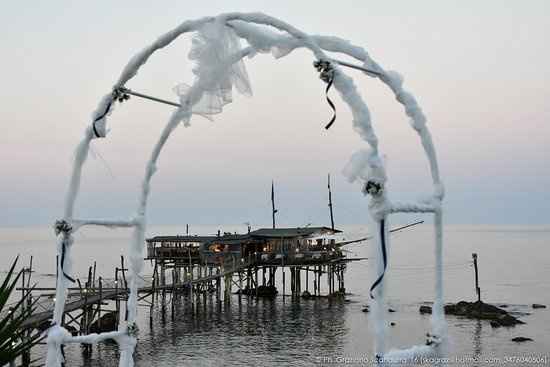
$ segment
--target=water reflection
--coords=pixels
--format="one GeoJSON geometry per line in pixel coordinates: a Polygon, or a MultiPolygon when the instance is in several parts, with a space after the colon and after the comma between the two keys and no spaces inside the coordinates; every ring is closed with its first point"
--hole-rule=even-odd
{"type": "Polygon", "coordinates": [[[477,360],[481,360],[482,354],[482,320],[475,320],[473,336],[473,355],[476,361],[477,360]]]}
{"type": "MultiPolygon", "coordinates": [[[[160,365],[165,366],[219,366],[223,365],[242,366],[260,365],[265,366],[291,365],[296,366],[310,366],[315,364],[317,356],[331,354],[335,355],[343,353],[345,336],[348,332],[345,321],[347,311],[344,302],[330,302],[326,299],[282,301],[282,296],[275,299],[251,299],[244,297],[241,304],[235,295],[231,305],[218,307],[217,303],[209,300],[198,308],[198,313],[192,315],[190,303],[185,299],[176,300],[173,321],[168,307],[164,324],[160,310],[155,310],[152,329],[148,325],[148,312],[145,308],[141,309],[141,328],[136,355],[136,366],[160,365]]],[[[67,357],[72,361],[71,365],[79,365],[89,367],[117,365],[118,352],[116,345],[105,344],[95,347],[91,356],[84,360],[81,356],[77,356],[73,347],[67,357]]]]}

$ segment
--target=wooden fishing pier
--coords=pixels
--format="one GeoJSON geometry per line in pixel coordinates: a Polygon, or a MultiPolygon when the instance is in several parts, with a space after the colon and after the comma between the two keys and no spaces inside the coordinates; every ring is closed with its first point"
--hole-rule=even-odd
{"type": "MultiPolygon", "coordinates": [[[[149,307],[149,322],[152,327],[155,312],[159,311],[164,321],[168,308],[173,319],[177,312],[188,312],[191,317],[198,317],[214,300],[219,310],[235,301],[241,303],[243,298],[280,297],[284,303],[289,297],[294,301],[323,298],[331,302],[345,299],[346,292],[344,276],[349,262],[363,260],[363,258],[347,258],[344,246],[365,241],[368,237],[347,241],[338,241],[341,231],[326,227],[264,228],[253,231],[249,228],[246,234],[219,233],[208,236],[187,235],[157,236],[146,239],[146,253],[144,261],[150,261],[152,273],[141,277],[138,289],[138,301],[140,306],[149,307]],[[183,300],[189,307],[176,307],[183,300]]],[[[69,287],[61,325],[74,335],[85,335],[116,330],[121,322],[127,319],[127,304],[129,289],[125,260],[122,255],[111,279],[97,275],[95,263],[89,267],[86,279],[76,278],[74,287],[69,287]]],[[[32,257],[29,267],[24,269],[21,286],[17,289],[23,297],[28,293],[25,306],[36,310],[23,324],[27,337],[44,332],[50,327],[56,300],[54,287],[31,287],[32,257]]],[[[390,230],[394,232],[422,223],[420,221],[390,230]]],[[[91,344],[83,344],[83,353],[91,353],[91,344]]],[[[28,351],[22,360],[31,361],[28,351]]]]}
{"type": "MultiPolygon", "coordinates": [[[[244,234],[220,234],[209,236],[157,236],[146,240],[147,252],[145,259],[152,263],[153,274],[141,278],[141,285],[138,289],[140,305],[149,306],[151,323],[156,304],[164,316],[169,305],[174,315],[174,295],[181,295],[191,301],[193,314],[197,312],[199,305],[206,304],[207,298],[215,298],[217,303],[231,303],[233,293],[240,303],[242,297],[275,297],[279,295],[292,298],[345,297],[344,273],[348,262],[360,260],[347,258],[342,251],[342,245],[350,243],[327,238],[341,232],[327,227],[261,229],[244,234]]],[[[123,256],[119,267],[115,267],[114,278],[106,279],[96,275],[96,265],[89,266],[87,281],[76,280],[76,287],[69,288],[62,325],[75,334],[114,330],[126,312],[120,304],[127,300],[129,290],[123,256]]],[[[30,280],[28,276],[19,289],[23,293],[30,291],[32,299],[37,300],[35,313],[25,321],[24,327],[32,329],[45,330],[49,327],[55,302],[55,288],[29,287],[30,280]]],[[[26,273],[33,274],[30,267],[26,273]]]]}

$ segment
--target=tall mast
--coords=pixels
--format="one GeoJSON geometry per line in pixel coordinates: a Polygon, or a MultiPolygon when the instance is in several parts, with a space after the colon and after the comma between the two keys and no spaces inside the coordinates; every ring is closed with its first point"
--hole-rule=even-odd
{"type": "Polygon", "coordinates": [[[277,228],[276,227],[275,220],[275,214],[276,214],[278,210],[276,208],[275,210],[274,192],[274,183],[272,179],[271,195],[272,209],[272,219],[273,229],[277,228]]]}
{"type": "Polygon", "coordinates": [[[332,230],[336,229],[334,227],[334,225],[333,209],[332,198],[330,182],[330,174],[328,174],[328,204],[330,212],[331,228],[332,230]]]}

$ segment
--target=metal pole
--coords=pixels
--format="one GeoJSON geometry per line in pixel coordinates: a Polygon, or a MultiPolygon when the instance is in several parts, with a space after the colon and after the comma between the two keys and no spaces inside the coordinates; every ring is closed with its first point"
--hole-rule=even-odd
{"type": "Polygon", "coordinates": [[[330,182],[330,174],[328,174],[328,199],[329,203],[328,204],[330,211],[331,228],[334,232],[334,224],[333,209],[332,198],[330,182]]]}
{"type": "Polygon", "coordinates": [[[181,107],[181,104],[180,104],[166,100],[136,92],[124,87],[121,87],[120,90],[123,93],[154,101],[177,107],[181,107]]]}
{"type": "MultiPolygon", "coordinates": [[[[155,97],[138,92],[137,92],[125,87],[119,87],[118,90],[122,93],[142,98],[161,103],[169,105],[176,107],[181,107],[181,104],[163,99],[155,97]]],[[[382,75],[381,73],[365,68],[365,67],[353,64],[338,60],[333,59],[332,61],[340,65],[362,71],[368,75],[373,76],[381,77],[382,75]]]]}
{"type": "Polygon", "coordinates": [[[475,275],[475,281],[476,291],[478,299],[478,302],[481,302],[480,291],[478,273],[477,255],[478,254],[474,253],[472,255],[474,267],[475,275]]]}
{"type": "Polygon", "coordinates": [[[283,301],[284,303],[285,295],[285,286],[286,288],[285,279],[285,270],[283,266],[282,270],[282,274],[283,290],[282,288],[283,301]]]}
{"type": "Polygon", "coordinates": [[[275,210],[274,195],[274,182],[272,181],[271,195],[272,209],[272,221],[273,229],[277,228],[276,227],[275,220],[275,215],[277,212],[276,208],[275,210]]]}
{"type": "Polygon", "coordinates": [[[365,68],[361,66],[352,64],[343,61],[335,60],[331,60],[333,61],[340,65],[362,71],[368,74],[369,75],[377,76],[378,77],[382,76],[382,74],[378,72],[365,68]]]}

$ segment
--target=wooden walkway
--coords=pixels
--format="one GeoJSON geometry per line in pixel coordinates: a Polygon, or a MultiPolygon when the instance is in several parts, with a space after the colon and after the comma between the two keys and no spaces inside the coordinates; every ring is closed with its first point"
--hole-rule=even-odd
{"type": "MultiPolygon", "coordinates": [[[[112,287],[102,288],[101,293],[98,288],[87,288],[85,293],[79,292],[70,293],[64,308],[65,312],[72,312],[90,305],[94,305],[102,302],[114,300],[121,296],[127,297],[129,289],[125,287],[118,288],[112,287]]],[[[247,268],[250,264],[246,263],[242,263],[237,266],[224,269],[218,273],[203,277],[185,281],[174,284],[168,284],[163,286],[149,285],[138,288],[138,294],[149,294],[160,291],[177,291],[183,289],[187,289],[192,286],[210,282],[224,277],[230,274],[247,268]]],[[[46,299],[37,303],[37,309],[44,309],[44,311],[35,313],[23,322],[23,328],[31,328],[36,327],[53,318],[54,303],[52,299],[46,299]]],[[[35,288],[34,291],[55,291],[55,288],[35,288]]],[[[69,291],[79,291],[79,288],[70,288],[69,291]]]]}

